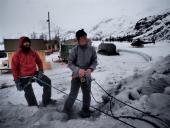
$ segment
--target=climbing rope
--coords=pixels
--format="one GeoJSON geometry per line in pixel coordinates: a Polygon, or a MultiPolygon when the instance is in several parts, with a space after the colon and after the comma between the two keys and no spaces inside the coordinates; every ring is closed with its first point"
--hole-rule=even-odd
{"type": "MultiPolygon", "coordinates": [[[[120,119],[123,118],[127,118],[136,119],[144,121],[148,123],[154,127],[156,128],[160,128],[161,127],[157,126],[158,125],[154,123],[145,119],[143,119],[135,117],[125,116],[127,117],[123,116],[118,117],[113,115],[114,114],[109,114],[104,111],[103,111],[100,109],[93,106],[90,106],[91,108],[97,111],[106,115],[107,116],[111,117],[111,118],[119,121],[124,124],[129,125],[127,126],[134,128],[138,128],[128,123],[123,120],[120,119]]],[[[65,92],[53,86],[52,86],[45,82],[35,77],[32,78],[36,81],[38,81],[44,84],[45,85],[49,86],[58,91],[68,96],[68,95],[70,95],[65,92]]],[[[81,99],[76,99],[77,101],[82,102],[84,101],[79,100],[81,99]]]]}
{"type": "MultiPolygon", "coordinates": [[[[96,110],[96,111],[100,111],[99,112],[104,114],[110,117],[123,123],[133,128],[138,128],[134,126],[118,118],[114,116],[110,115],[107,113],[93,106],[89,106],[92,108],[96,110]]],[[[56,90],[68,96],[70,95],[65,92],[53,86],[52,86],[45,82],[35,77],[33,77],[31,78],[42,83],[47,86],[51,87],[56,90]]],[[[76,99],[77,101],[82,102],[84,101],[79,100],[81,99],[76,99]]]]}
{"type": "Polygon", "coordinates": [[[112,99],[113,99],[131,108],[144,114],[145,115],[156,119],[163,123],[163,125],[167,128],[169,128],[169,126],[165,121],[158,117],[149,113],[143,111],[128,104],[118,99],[107,92],[95,79],[92,79],[92,81],[94,81],[107,95],[107,96],[111,98],[110,103],[110,108],[111,114],[113,114],[111,109],[112,107],[112,103],[111,105],[112,99]]]}
{"type": "MultiPolygon", "coordinates": [[[[93,106],[90,106],[91,108],[97,111],[106,115],[107,116],[111,117],[111,118],[121,122],[122,123],[128,126],[134,128],[138,128],[134,126],[129,123],[128,123],[125,121],[120,119],[126,118],[126,119],[130,118],[131,119],[140,120],[146,122],[151,125],[155,128],[160,128],[158,125],[148,120],[136,117],[126,116],[113,116],[115,115],[111,112],[111,114],[107,113],[104,111],[103,111],[100,109],[93,106]]],[[[38,82],[40,82],[45,85],[51,87],[57,91],[58,91],[68,96],[70,95],[65,92],[51,85],[49,85],[49,84],[34,76],[32,77],[33,76],[29,76],[24,78],[31,78],[35,81],[38,82]]],[[[103,89],[101,90],[105,91],[105,93],[113,99],[115,99],[115,97],[111,96],[108,92],[103,89]]],[[[77,101],[82,102],[84,102],[79,99],[76,99],[77,101]]],[[[102,86],[98,84],[100,87],[101,89],[102,87],[102,86]]],[[[126,104],[126,103],[125,103],[121,101],[122,103],[126,104]]],[[[121,100],[116,99],[119,101],[121,100]]],[[[128,105],[126,106],[131,106],[129,105],[127,104],[128,105]]],[[[140,110],[141,111],[143,112],[144,111],[140,110]]],[[[95,82],[97,83],[96,80],[95,82]]],[[[92,97],[94,97],[93,95],[92,97]]],[[[111,110],[111,108],[109,109],[111,110]]],[[[93,80],[94,82],[94,79],[93,80]]]]}

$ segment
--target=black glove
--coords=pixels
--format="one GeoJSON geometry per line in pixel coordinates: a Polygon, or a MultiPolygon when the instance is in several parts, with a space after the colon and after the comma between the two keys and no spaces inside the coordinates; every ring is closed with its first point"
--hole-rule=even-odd
{"type": "Polygon", "coordinates": [[[42,69],[40,69],[37,73],[37,77],[38,79],[42,79],[44,75],[43,73],[44,73],[42,69]]]}
{"type": "Polygon", "coordinates": [[[22,84],[20,79],[16,79],[18,80],[15,80],[16,87],[18,91],[22,91],[23,89],[22,84]]]}

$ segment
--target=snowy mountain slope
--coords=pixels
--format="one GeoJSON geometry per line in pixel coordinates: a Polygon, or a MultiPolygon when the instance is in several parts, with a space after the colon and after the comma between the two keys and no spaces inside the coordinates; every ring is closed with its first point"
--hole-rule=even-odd
{"type": "Polygon", "coordinates": [[[152,38],[156,40],[170,40],[170,11],[163,14],[146,17],[138,21],[135,26],[134,31],[135,29],[134,33],[139,36],[135,38],[140,38],[149,39],[151,40],[152,38]]]}
{"type": "Polygon", "coordinates": [[[68,31],[64,32],[64,33],[62,37],[62,39],[67,40],[76,38],[75,37],[75,33],[77,32],[73,31],[68,31]]]}
{"type": "Polygon", "coordinates": [[[139,21],[137,17],[131,17],[123,16],[118,18],[108,19],[99,23],[90,30],[90,36],[95,39],[98,38],[98,39],[107,38],[111,36],[114,37],[122,37],[128,35],[133,35],[138,36],[135,38],[141,38],[150,40],[154,39],[155,40],[170,40],[170,11],[168,10],[165,11],[158,15],[154,15],[143,18],[142,17],[139,21]]]}
{"type": "Polygon", "coordinates": [[[103,38],[111,36],[117,37],[115,36],[123,36],[128,32],[131,30],[132,30],[132,26],[134,25],[137,20],[133,17],[125,16],[120,16],[122,17],[113,18],[101,21],[101,22],[92,28],[89,32],[91,37],[94,38],[103,38]]]}

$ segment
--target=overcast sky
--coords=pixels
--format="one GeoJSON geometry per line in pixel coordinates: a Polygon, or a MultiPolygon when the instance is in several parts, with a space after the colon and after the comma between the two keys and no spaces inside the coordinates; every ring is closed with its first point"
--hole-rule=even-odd
{"type": "Polygon", "coordinates": [[[76,30],[80,28],[86,28],[86,29],[90,28],[99,22],[104,19],[111,18],[115,18],[121,15],[136,16],[143,16],[153,14],[170,7],[170,0],[0,0],[0,42],[4,38],[11,38],[18,37],[22,35],[28,35],[33,32],[37,32],[38,33],[43,32],[47,32],[47,21],[46,23],[47,16],[47,12],[50,11],[51,17],[51,22],[52,31],[56,26],[60,26],[64,30],[76,30]]]}

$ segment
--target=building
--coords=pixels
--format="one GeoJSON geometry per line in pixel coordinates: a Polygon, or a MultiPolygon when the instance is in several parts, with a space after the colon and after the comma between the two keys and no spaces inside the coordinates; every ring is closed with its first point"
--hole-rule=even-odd
{"type": "Polygon", "coordinates": [[[70,39],[68,40],[64,40],[61,44],[74,45],[76,45],[78,43],[76,39],[70,39]]]}
{"type": "Polygon", "coordinates": [[[46,46],[47,50],[47,54],[50,54],[54,52],[59,51],[59,42],[56,40],[52,40],[49,42],[50,41],[45,41],[46,46]]]}
{"type": "MultiPolygon", "coordinates": [[[[36,50],[40,57],[43,62],[44,69],[51,69],[51,64],[50,62],[46,62],[45,57],[47,50],[45,41],[42,39],[31,39],[31,45],[32,49],[36,50]]],[[[8,68],[11,69],[11,63],[12,57],[16,51],[18,47],[18,41],[20,40],[16,39],[4,39],[4,44],[5,52],[7,53],[8,63],[8,68]]]]}
{"type": "Polygon", "coordinates": [[[71,50],[76,44],[77,46],[77,42],[78,43],[76,39],[71,39],[67,40],[63,40],[65,41],[61,42],[60,47],[60,53],[59,51],[60,55],[59,53],[59,59],[65,62],[69,61],[68,60],[68,57],[71,50]]]}
{"type": "MultiPolygon", "coordinates": [[[[65,62],[69,61],[68,60],[68,57],[71,50],[74,46],[78,44],[78,43],[77,39],[68,39],[70,40],[65,40],[62,42],[61,42],[60,46],[59,59],[65,62]]],[[[93,44],[92,43],[90,39],[88,39],[88,40],[89,45],[93,44]]]]}

